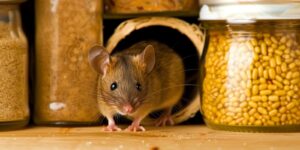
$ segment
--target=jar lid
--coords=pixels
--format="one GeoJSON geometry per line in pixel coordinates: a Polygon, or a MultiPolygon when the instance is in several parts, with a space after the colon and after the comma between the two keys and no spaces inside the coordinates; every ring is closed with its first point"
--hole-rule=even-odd
{"type": "Polygon", "coordinates": [[[289,20],[300,19],[300,0],[285,0],[287,1],[279,0],[222,0],[200,0],[202,7],[200,11],[199,19],[204,21],[205,20],[226,20],[231,23],[245,23],[252,22],[256,20],[284,20],[288,19],[289,20]]]}
{"type": "Polygon", "coordinates": [[[27,1],[25,0],[0,0],[0,4],[16,4],[21,3],[27,1]]]}
{"type": "Polygon", "coordinates": [[[214,5],[227,4],[251,4],[249,3],[256,4],[260,4],[267,3],[271,4],[278,3],[287,3],[300,2],[300,0],[199,0],[200,2],[200,4],[214,5]]]}

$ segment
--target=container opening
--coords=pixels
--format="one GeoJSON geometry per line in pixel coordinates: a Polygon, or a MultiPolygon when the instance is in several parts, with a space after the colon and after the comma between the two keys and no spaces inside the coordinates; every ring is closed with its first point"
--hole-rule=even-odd
{"type": "MultiPolygon", "coordinates": [[[[129,34],[126,38],[119,42],[113,52],[114,53],[121,50],[125,49],[138,42],[144,40],[154,40],[158,41],[167,45],[178,53],[181,57],[183,59],[185,72],[185,84],[189,84],[185,86],[185,91],[180,101],[173,109],[172,114],[178,112],[187,106],[191,102],[194,100],[197,94],[198,88],[197,84],[199,75],[199,61],[200,59],[196,48],[190,39],[185,35],[181,33],[177,30],[167,27],[159,26],[151,26],[149,27],[143,28],[135,31],[129,34]]],[[[150,114],[149,117],[154,119],[159,117],[162,111],[158,111],[150,114]]]]}

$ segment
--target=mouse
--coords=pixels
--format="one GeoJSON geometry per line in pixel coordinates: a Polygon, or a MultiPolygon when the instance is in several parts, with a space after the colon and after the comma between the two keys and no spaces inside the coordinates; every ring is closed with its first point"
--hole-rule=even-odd
{"type": "Polygon", "coordinates": [[[97,92],[97,98],[99,109],[102,115],[107,118],[108,124],[104,130],[107,131],[122,131],[116,124],[114,119],[114,115],[118,114],[129,117],[134,121],[124,130],[129,131],[145,131],[145,128],[141,124],[142,120],[153,111],[162,110],[164,111],[156,121],[154,125],[158,126],[173,125],[172,112],[173,106],[180,101],[184,91],[184,82],[185,80],[184,67],[182,59],[175,51],[165,44],[157,41],[140,41],[126,49],[110,54],[103,46],[97,45],[93,46],[89,51],[88,57],[90,64],[95,71],[99,74],[97,92]]]}

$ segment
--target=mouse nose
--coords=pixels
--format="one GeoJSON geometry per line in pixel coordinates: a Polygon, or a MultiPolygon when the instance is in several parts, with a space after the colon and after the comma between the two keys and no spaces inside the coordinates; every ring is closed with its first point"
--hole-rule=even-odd
{"type": "Polygon", "coordinates": [[[123,106],[123,111],[128,114],[129,113],[131,113],[133,109],[131,105],[129,104],[127,104],[123,106]]]}

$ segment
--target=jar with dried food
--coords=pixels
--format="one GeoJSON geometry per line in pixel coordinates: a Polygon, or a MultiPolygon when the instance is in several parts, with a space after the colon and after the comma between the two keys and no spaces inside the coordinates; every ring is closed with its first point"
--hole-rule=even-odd
{"type": "Polygon", "coordinates": [[[21,0],[8,0],[4,1],[0,1],[0,77],[0,120],[0,130],[5,129],[13,129],[23,127],[27,125],[29,117],[28,96],[28,68],[27,64],[28,58],[27,44],[27,40],[22,30],[20,15],[18,6],[21,0]]]}
{"type": "Polygon", "coordinates": [[[211,128],[239,131],[266,132],[272,132],[293,131],[300,130],[300,29],[300,11],[299,7],[300,1],[274,1],[271,3],[265,0],[256,1],[255,3],[241,0],[239,4],[233,3],[237,0],[226,1],[226,6],[223,1],[213,1],[203,0],[200,18],[204,27],[208,29],[208,44],[204,61],[203,69],[201,94],[202,98],[201,106],[205,121],[211,128]]]}
{"type": "Polygon", "coordinates": [[[78,1],[70,0],[36,0],[36,72],[35,105],[35,123],[39,124],[58,125],[87,125],[96,123],[99,119],[99,113],[96,100],[97,75],[90,66],[87,61],[89,48],[96,44],[101,43],[102,36],[101,34],[102,28],[101,19],[102,1],[96,0],[82,0],[78,1]]]}
{"type": "Polygon", "coordinates": [[[159,12],[182,11],[191,11],[196,10],[197,12],[199,8],[198,1],[199,0],[105,0],[105,12],[116,13],[124,14],[137,13],[155,12],[159,12]]]}

